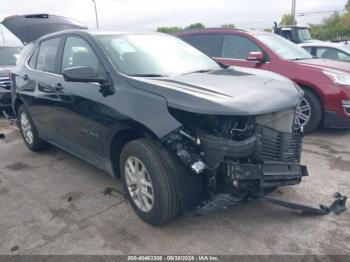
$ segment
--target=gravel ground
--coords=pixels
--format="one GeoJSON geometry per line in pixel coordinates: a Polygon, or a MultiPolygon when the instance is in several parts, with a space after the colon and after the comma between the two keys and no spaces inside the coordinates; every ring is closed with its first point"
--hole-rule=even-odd
{"type": "MultiPolygon", "coordinates": [[[[322,216],[307,216],[257,200],[246,204],[232,206],[228,209],[202,216],[184,215],[164,226],[157,228],[148,225],[139,220],[121,194],[121,184],[119,180],[115,181],[107,174],[59,149],[52,147],[45,152],[33,153],[26,148],[15,125],[10,125],[6,119],[0,117],[0,132],[5,132],[6,138],[0,140],[0,254],[204,254],[311,254],[326,255],[339,254],[350,255],[350,211],[345,212],[338,216],[333,214],[322,216]]],[[[321,203],[328,205],[332,202],[332,194],[337,190],[350,197],[350,131],[321,130],[305,138],[302,162],[308,165],[310,174],[301,185],[279,189],[274,195],[286,199],[317,205],[321,203]]]]}

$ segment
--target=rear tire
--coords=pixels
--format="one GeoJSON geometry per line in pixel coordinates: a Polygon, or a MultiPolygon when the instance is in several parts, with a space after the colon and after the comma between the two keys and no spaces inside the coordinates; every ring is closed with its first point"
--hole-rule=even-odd
{"type": "Polygon", "coordinates": [[[21,133],[23,140],[28,148],[33,151],[40,151],[45,149],[48,147],[48,143],[40,138],[38,135],[36,128],[29,113],[25,107],[24,105],[21,105],[18,110],[18,122],[21,133]]]}
{"type": "MultiPolygon", "coordinates": [[[[316,94],[314,94],[311,90],[307,89],[304,89],[304,93],[305,93],[304,97],[305,101],[302,102],[304,106],[305,107],[309,107],[309,109],[303,112],[306,114],[309,113],[309,118],[307,122],[303,125],[305,134],[306,133],[310,133],[316,130],[320,125],[322,120],[323,114],[323,110],[322,105],[319,99],[316,94]]],[[[301,115],[299,115],[300,122],[301,121],[306,118],[305,117],[304,115],[302,120],[301,115]]]]}
{"type": "Polygon", "coordinates": [[[128,199],[132,207],[139,217],[146,223],[156,226],[162,225],[176,216],[180,211],[179,198],[175,184],[175,175],[163,157],[159,148],[147,139],[141,138],[130,142],[125,145],[121,153],[120,160],[120,171],[123,184],[128,199]]]}

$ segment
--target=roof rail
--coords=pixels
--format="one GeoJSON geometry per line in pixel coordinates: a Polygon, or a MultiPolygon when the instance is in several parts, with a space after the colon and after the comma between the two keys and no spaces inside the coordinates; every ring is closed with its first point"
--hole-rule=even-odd
{"type": "Polygon", "coordinates": [[[232,30],[241,31],[247,32],[249,30],[236,28],[224,27],[207,27],[205,28],[186,28],[181,31],[194,31],[205,30],[220,29],[228,29],[232,30]]]}

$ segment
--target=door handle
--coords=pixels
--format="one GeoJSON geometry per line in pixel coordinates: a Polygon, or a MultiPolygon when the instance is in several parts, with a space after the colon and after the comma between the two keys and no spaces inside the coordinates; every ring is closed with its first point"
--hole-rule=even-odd
{"type": "Polygon", "coordinates": [[[27,74],[23,76],[23,80],[25,80],[25,81],[29,80],[29,78],[27,74]]]}

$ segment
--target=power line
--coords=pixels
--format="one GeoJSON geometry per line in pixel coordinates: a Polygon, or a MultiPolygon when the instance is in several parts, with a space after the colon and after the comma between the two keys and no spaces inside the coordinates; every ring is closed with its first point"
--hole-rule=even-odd
{"type": "Polygon", "coordinates": [[[348,10],[334,10],[332,11],[327,11],[311,12],[307,12],[297,13],[298,16],[316,15],[321,14],[338,13],[345,12],[348,10]]]}

